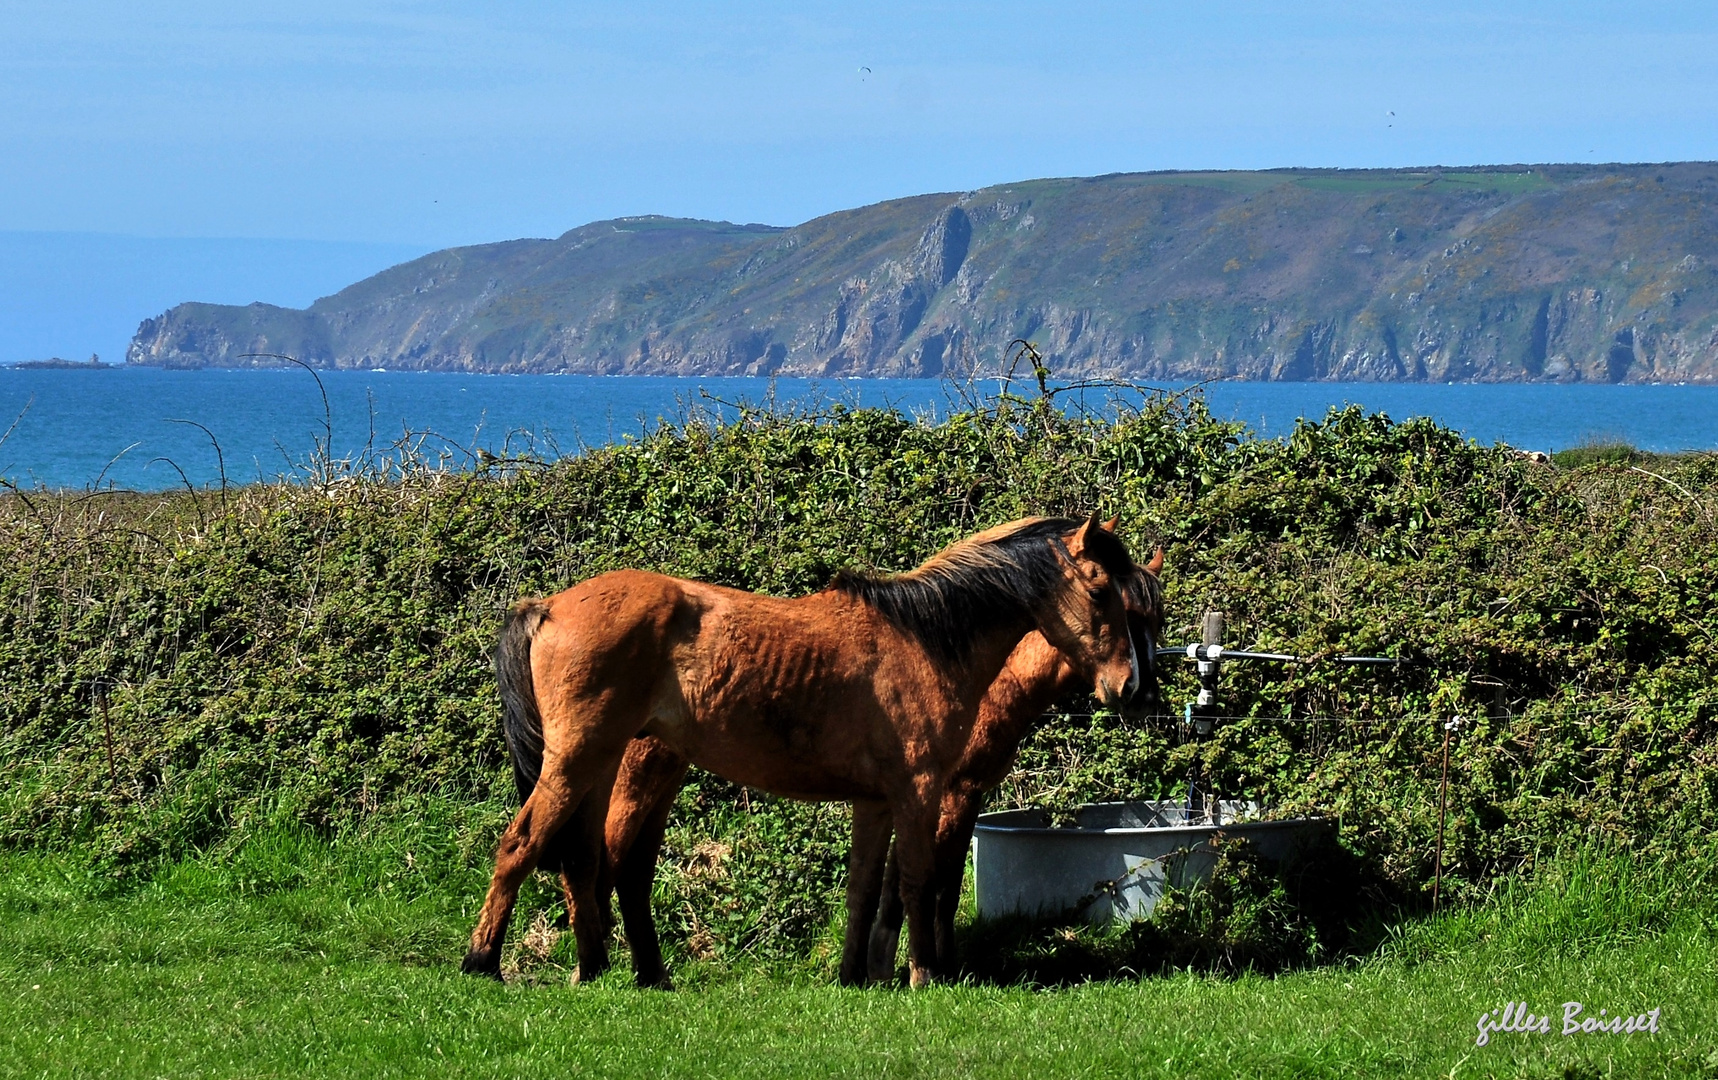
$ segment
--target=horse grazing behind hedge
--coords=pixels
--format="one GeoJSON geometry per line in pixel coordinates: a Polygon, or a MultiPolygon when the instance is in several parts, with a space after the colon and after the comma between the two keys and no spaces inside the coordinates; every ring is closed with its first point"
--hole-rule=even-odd
{"type": "Polygon", "coordinates": [[[1015,646],[1034,629],[1094,675],[1094,691],[1107,705],[1123,703],[1139,684],[1139,667],[1128,630],[1121,588],[1134,568],[1124,544],[1095,519],[1024,519],[961,541],[904,575],[877,577],[844,572],[824,591],[790,601],[637,571],[607,573],[547,599],[520,601],[508,616],[495,656],[510,750],[529,796],[501,840],[494,874],[462,968],[499,976],[501,948],[520,882],[554,844],[567,876],[581,979],[607,967],[606,927],[595,898],[608,800],[622,756],[635,734],[650,733],[690,761],[733,781],[795,798],[855,801],[855,829],[880,819],[893,825],[907,927],[910,981],[922,986],[935,976],[933,891],[935,835],[946,779],[960,760],[981,698],[1015,646]]]}

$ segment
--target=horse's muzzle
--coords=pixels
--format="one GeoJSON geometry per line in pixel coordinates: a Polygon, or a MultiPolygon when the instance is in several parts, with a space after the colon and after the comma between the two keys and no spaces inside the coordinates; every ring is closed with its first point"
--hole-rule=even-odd
{"type": "Polygon", "coordinates": [[[1109,679],[1099,678],[1096,689],[1096,696],[1103,708],[1119,711],[1133,698],[1133,679],[1128,679],[1119,690],[1109,679]]]}
{"type": "Polygon", "coordinates": [[[1119,711],[1124,718],[1133,721],[1145,720],[1158,714],[1160,701],[1158,687],[1148,683],[1141,686],[1124,702],[1119,711]]]}

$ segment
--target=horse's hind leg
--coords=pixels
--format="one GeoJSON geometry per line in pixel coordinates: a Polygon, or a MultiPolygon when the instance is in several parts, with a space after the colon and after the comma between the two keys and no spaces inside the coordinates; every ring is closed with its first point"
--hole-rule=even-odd
{"type": "Polygon", "coordinates": [[[570,792],[563,776],[546,769],[534,790],[501,838],[494,873],[461,971],[500,978],[500,957],[506,931],[520,884],[535,866],[571,816],[582,792],[570,792]]]}
{"type": "Polygon", "coordinates": [[[869,937],[877,907],[891,827],[891,817],[888,805],[880,801],[858,801],[853,804],[852,830],[853,834],[847,889],[848,914],[839,977],[842,986],[862,985],[866,980],[869,937]]]}

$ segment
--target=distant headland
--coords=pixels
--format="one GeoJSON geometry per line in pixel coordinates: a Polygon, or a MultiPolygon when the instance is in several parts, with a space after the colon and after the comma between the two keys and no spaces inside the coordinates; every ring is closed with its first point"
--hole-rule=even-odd
{"type": "Polygon", "coordinates": [[[22,361],[7,366],[15,369],[38,370],[110,370],[121,366],[102,362],[98,355],[92,354],[88,361],[74,361],[58,357],[52,357],[47,359],[22,361]]]}
{"type": "Polygon", "coordinates": [[[1111,375],[1164,383],[1229,378],[1275,380],[1718,382],[1718,163],[1650,165],[1527,165],[1463,168],[1121,174],[1018,182],[965,193],[921,195],[831,214],[791,228],[653,217],[594,222],[559,236],[448,249],[394,267],[301,309],[185,303],[143,323],[127,351],[128,363],[184,368],[278,364],[260,353],[288,354],[315,366],[465,371],[926,377],[997,369],[1012,338],[1036,340],[1058,375],[1111,375]]]}

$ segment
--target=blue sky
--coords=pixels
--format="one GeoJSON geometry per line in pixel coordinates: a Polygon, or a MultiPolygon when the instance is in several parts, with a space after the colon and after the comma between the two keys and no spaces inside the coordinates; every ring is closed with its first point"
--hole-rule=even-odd
{"type": "Polygon", "coordinates": [[[99,232],[151,237],[269,237],[425,247],[559,232],[595,218],[649,212],[784,224],[892,196],[975,187],[1016,178],[1149,169],[1653,160],[1718,158],[1718,5],[1683,3],[1015,3],[566,3],[146,2],[5,0],[0,18],[0,230],[99,232]]]}
{"type": "Polygon", "coordinates": [[[558,233],[592,220],[641,212],[786,224],[880,199],[1023,179],[1136,170],[1718,159],[1718,5],[1685,2],[1233,3],[972,3],[503,3],[228,0],[0,0],[0,363],[50,355],[119,357],[138,322],[184,300],[301,305],[396,262],[443,246],[558,233]]]}

